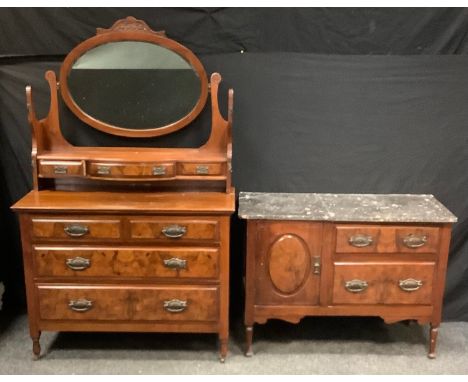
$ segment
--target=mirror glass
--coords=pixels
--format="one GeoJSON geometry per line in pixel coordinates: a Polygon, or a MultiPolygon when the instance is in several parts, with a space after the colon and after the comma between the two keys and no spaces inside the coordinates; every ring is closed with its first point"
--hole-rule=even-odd
{"type": "Polygon", "coordinates": [[[78,107],[92,118],[117,127],[137,130],[158,128],[174,123],[190,113],[197,103],[201,94],[201,80],[191,64],[175,52],[159,45],[140,41],[118,41],[100,45],[86,52],[75,61],[67,77],[67,83],[71,97],[78,107]]]}

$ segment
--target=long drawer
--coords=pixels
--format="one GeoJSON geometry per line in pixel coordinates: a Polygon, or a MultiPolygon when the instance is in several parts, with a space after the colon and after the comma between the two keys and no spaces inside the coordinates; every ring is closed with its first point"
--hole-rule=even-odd
{"type": "Polygon", "coordinates": [[[333,304],[417,304],[430,305],[432,301],[433,281],[435,269],[435,262],[428,261],[426,262],[404,262],[398,263],[390,262],[386,263],[376,262],[357,263],[339,262],[334,262],[333,299],[333,304]]]}
{"type": "Polygon", "coordinates": [[[40,318],[44,320],[97,320],[124,321],[128,320],[147,321],[217,321],[219,316],[218,312],[219,298],[218,287],[188,286],[165,286],[149,287],[127,286],[118,287],[114,286],[87,286],[65,285],[45,285],[37,285],[40,318]]]}
{"type": "Polygon", "coordinates": [[[194,278],[217,279],[219,274],[219,249],[207,247],[160,247],[156,248],[128,247],[54,247],[37,245],[33,247],[35,274],[40,277],[50,277],[54,276],[67,277],[106,277],[110,276],[127,277],[140,277],[173,278],[177,279],[194,278]]]}
{"type": "Polygon", "coordinates": [[[393,226],[371,225],[336,225],[336,253],[438,253],[440,228],[427,226],[393,226]]]}

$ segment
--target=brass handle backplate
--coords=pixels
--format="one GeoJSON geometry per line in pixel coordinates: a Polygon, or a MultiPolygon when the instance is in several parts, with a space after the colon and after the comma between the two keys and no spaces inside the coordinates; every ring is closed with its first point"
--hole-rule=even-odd
{"type": "Polygon", "coordinates": [[[373,239],[372,236],[364,234],[358,234],[351,236],[348,241],[350,245],[354,246],[355,247],[364,247],[369,246],[373,243],[373,239]]]}
{"type": "Polygon", "coordinates": [[[173,299],[172,300],[168,300],[164,301],[164,309],[169,312],[172,313],[179,313],[184,311],[187,307],[187,301],[183,300],[173,299]]]}
{"type": "Polygon", "coordinates": [[[100,175],[109,175],[111,173],[111,169],[110,166],[98,166],[97,169],[97,174],[100,175]]]}
{"type": "Polygon", "coordinates": [[[415,291],[421,288],[423,284],[423,281],[410,278],[403,280],[399,280],[399,286],[403,291],[410,292],[415,291]]]}
{"type": "Polygon", "coordinates": [[[60,175],[64,175],[68,173],[68,168],[67,166],[63,166],[57,165],[55,166],[54,167],[54,174],[60,175]]]}
{"type": "Polygon", "coordinates": [[[71,224],[64,227],[64,232],[68,235],[72,237],[81,237],[89,233],[89,229],[88,226],[83,225],[79,224],[71,224]]]}
{"type": "Polygon", "coordinates": [[[170,238],[179,238],[185,235],[187,231],[187,229],[185,226],[181,226],[177,224],[173,225],[171,225],[163,228],[161,232],[167,237],[170,238]]]}
{"type": "Polygon", "coordinates": [[[70,300],[68,305],[71,310],[78,312],[85,312],[91,309],[93,305],[93,302],[89,300],[85,299],[79,299],[77,300],[70,300]]]}
{"type": "Polygon", "coordinates": [[[424,246],[427,242],[427,236],[425,235],[417,235],[409,234],[409,235],[403,238],[403,243],[409,248],[418,248],[424,246]]]}
{"type": "Polygon", "coordinates": [[[186,269],[187,264],[187,260],[185,260],[177,258],[172,258],[168,259],[164,259],[163,262],[165,267],[172,269],[186,269]]]}
{"type": "Polygon", "coordinates": [[[346,281],[345,284],[345,289],[352,293],[358,293],[362,292],[367,289],[368,285],[367,281],[356,279],[352,279],[354,280],[346,281]]]}
{"type": "Polygon", "coordinates": [[[91,265],[91,260],[89,259],[84,258],[77,256],[79,257],[70,258],[66,260],[66,265],[71,269],[75,271],[81,271],[86,269],[90,267],[91,265]]]}
{"type": "Polygon", "coordinates": [[[154,166],[152,170],[152,174],[156,176],[161,175],[165,175],[166,173],[166,167],[164,166],[154,166]]]}
{"type": "Polygon", "coordinates": [[[196,168],[196,174],[201,175],[205,175],[209,174],[209,167],[205,165],[197,165],[196,168]]]}

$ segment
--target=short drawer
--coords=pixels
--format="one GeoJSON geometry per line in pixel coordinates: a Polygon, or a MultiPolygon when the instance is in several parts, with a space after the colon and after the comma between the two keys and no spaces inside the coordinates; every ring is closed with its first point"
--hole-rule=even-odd
{"type": "Polygon", "coordinates": [[[417,304],[430,305],[432,300],[432,292],[435,267],[435,262],[393,263],[358,263],[334,262],[333,304],[417,304]]]}
{"type": "Polygon", "coordinates": [[[176,248],[111,248],[107,247],[91,248],[71,248],[40,246],[34,246],[33,250],[34,256],[35,274],[40,277],[100,277],[105,276],[128,277],[147,277],[184,279],[188,278],[217,279],[219,274],[219,248],[192,248],[188,247],[176,248]]]}
{"type": "Polygon", "coordinates": [[[414,226],[400,226],[356,225],[336,225],[336,252],[341,253],[437,253],[439,244],[439,236],[440,230],[436,227],[414,226]]]}
{"type": "Polygon", "coordinates": [[[217,220],[189,218],[162,218],[129,218],[130,226],[130,235],[131,239],[145,240],[182,241],[188,240],[211,241],[219,240],[219,226],[217,220]]]}
{"type": "Polygon", "coordinates": [[[39,160],[38,168],[38,172],[40,177],[45,177],[49,178],[73,176],[84,176],[84,168],[83,161],[55,161],[39,160]]]}
{"type": "Polygon", "coordinates": [[[69,285],[44,285],[37,286],[40,318],[46,320],[99,320],[124,321],[128,320],[149,321],[218,321],[218,314],[219,296],[217,287],[187,286],[180,286],[142,287],[134,285],[116,286],[85,286],[81,287],[69,285]]]}
{"type": "Polygon", "coordinates": [[[143,163],[127,164],[91,162],[88,166],[88,174],[93,177],[112,178],[120,179],[125,178],[171,178],[175,176],[175,167],[174,163],[143,163]]]}
{"type": "Polygon", "coordinates": [[[202,175],[209,176],[222,175],[224,172],[224,163],[179,163],[177,171],[179,175],[191,175],[204,176],[202,175]]]}
{"type": "Polygon", "coordinates": [[[121,239],[121,222],[117,219],[75,219],[55,217],[54,218],[32,217],[32,236],[36,239],[60,239],[85,241],[89,240],[110,239],[121,239]]]}

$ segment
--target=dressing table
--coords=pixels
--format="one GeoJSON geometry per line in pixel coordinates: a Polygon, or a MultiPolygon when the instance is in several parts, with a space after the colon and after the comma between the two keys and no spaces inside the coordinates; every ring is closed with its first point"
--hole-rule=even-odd
{"type": "Polygon", "coordinates": [[[143,21],[130,17],[118,21],[109,29],[98,28],[96,35],[76,46],[66,57],[61,67],[59,81],[52,70],[45,74],[50,90],[50,108],[46,117],[40,120],[36,115],[30,86],[26,88],[28,116],[32,129],[32,154],[33,190],[11,207],[19,213],[30,332],[33,343],[33,354],[38,358],[41,352],[39,340],[42,331],[198,332],[218,334],[220,360],[224,362],[227,352],[228,330],[230,216],[235,208],[235,196],[231,181],[233,91],[229,89],[227,120],[221,115],[218,105],[218,87],[222,77],[216,72],[208,79],[201,62],[190,50],[166,36],[164,31],[154,31],[143,21]],[[61,133],[60,97],[76,118],[95,129],[132,142],[139,138],[157,137],[177,131],[193,122],[211,99],[211,133],[205,144],[197,148],[113,147],[85,147],[71,145],[61,133]]]}

